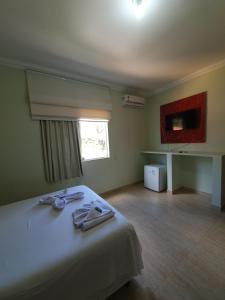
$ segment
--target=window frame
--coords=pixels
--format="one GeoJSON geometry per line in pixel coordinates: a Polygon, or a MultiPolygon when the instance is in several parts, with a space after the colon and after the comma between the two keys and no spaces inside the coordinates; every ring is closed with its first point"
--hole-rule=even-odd
{"type": "Polygon", "coordinates": [[[110,158],[110,154],[109,137],[109,128],[108,123],[109,125],[109,120],[99,119],[94,119],[89,118],[91,119],[79,119],[77,125],[78,123],[78,133],[79,143],[81,159],[82,162],[86,162],[99,160],[108,159],[110,158]],[[81,129],[81,124],[80,124],[82,121],[87,122],[101,122],[105,123],[107,127],[106,128],[106,133],[107,151],[107,156],[100,157],[94,158],[86,159],[82,157],[82,146],[81,129]]]}

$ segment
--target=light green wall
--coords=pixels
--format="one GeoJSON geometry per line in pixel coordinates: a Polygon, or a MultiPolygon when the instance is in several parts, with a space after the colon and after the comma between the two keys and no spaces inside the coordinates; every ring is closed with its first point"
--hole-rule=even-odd
{"type": "Polygon", "coordinates": [[[224,140],[225,131],[225,67],[201,76],[187,82],[160,94],[156,95],[149,100],[147,105],[148,115],[148,144],[150,148],[169,150],[180,146],[177,144],[167,144],[161,145],[160,140],[160,105],[174,101],[195,94],[205,91],[208,91],[207,108],[207,138],[206,143],[190,144],[184,148],[187,150],[225,151],[225,138],[224,140]]]}
{"type": "MultiPolygon", "coordinates": [[[[193,79],[178,86],[154,96],[148,101],[147,110],[147,141],[149,149],[156,149],[167,150],[178,149],[202,151],[214,151],[225,152],[225,68],[221,68],[193,79]],[[207,106],[207,122],[206,126],[207,130],[206,143],[192,144],[160,144],[160,105],[193,95],[204,91],[208,91],[207,106]]],[[[205,192],[211,192],[211,184],[212,180],[211,175],[211,162],[209,159],[183,158],[180,167],[181,170],[182,184],[183,185],[205,192]]]]}
{"type": "Polygon", "coordinates": [[[55,184],[49,184],[45,183],[42,155],[39,122],[30,120],[29,107],[27,97],[25,75],[24,71],[6,67],[0,66],[0,139],[1,143],[0,150],[0,164],[1,168],[0,177],[0,204],[12,202],[78,184],[85,184],[92,188],[99,193],[121,186],[135,182],[143,179],[143,159],[140,154],[140,150],[146,147],[145,143],[146,137],[144,122],[144,110],[125,108],[121,106],[121,100],[122,94],[115,91],[111,92],[113,107],[113,118],[109,125],[109,134],[111,158],[107,159],[85,162],[83,163],[84,173],[83,178],[69,180],[55,184]]]}
{"type": "Polygon", "coordinates": [[[201,192],[211,193],[212,191],[212,160],[211,158],[203,157],[191,157],[185,156],[187,157],[181,157],[182,159],[180,168],[179,172],[180,180],[180,185],[192,188],[201,192]]]}

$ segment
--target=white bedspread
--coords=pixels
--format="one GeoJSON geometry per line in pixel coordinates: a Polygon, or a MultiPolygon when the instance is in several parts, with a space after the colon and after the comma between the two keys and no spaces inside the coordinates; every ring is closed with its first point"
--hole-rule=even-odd
{"type": "Polygon", "coordinates": [[[85,186],[78,186],[69,189],[69,192],[85,192],[84,199],[68,204],[63,211],[56,211],[50,206],[44,206],[38,205],[39,197],[26,200],[0,207],[0,299],[46,299],[54,299],[99,300],[107,297],[134,276],[140,273],[143,268],[140,245],[134,229],[120,213],[113,208],[115,212],[115,217],[86,232],[82,232],[74,227],[72,220],[72,212],[83,204],[98,199],[106,203],[101,197],[85,186]]]}

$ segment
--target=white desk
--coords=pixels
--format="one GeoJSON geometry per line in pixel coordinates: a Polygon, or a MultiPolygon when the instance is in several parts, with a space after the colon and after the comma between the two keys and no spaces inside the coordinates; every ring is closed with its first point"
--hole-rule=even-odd
{"type": "Polygon", "coordinates": [[[222,209],[225,204],[225,183],[225,168],[225,153],[217,152],[210,152],[212,153],[207,152],[177,151],[170,151],[172,152],[165,151],[147,150],[141,152],[144,154],[160,154],[166,156],[167,174],[167,187],[168,191],[173,192],[179,188],[176,178],[177,162],[176,157],[181,156],[187,156],[208,157],[212,159],[212,199],[212,205],[218,207],[222,209]]]}

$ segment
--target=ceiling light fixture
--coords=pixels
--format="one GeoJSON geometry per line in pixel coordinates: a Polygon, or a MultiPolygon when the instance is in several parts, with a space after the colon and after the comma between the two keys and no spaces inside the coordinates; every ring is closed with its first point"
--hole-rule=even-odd
{"type": "Polygon", "coordinates": [[[144,14],[146,9],[146,1],[148,0],[131,0],[132,2],[133,12],[137,18],[139,18],[143,17],[144,14]]]}
{"type": "Polygon", "coordinates": [[[141,5],[143,1],[144,0],[132,0],[133,4],[137,6],[141,5]]]}

